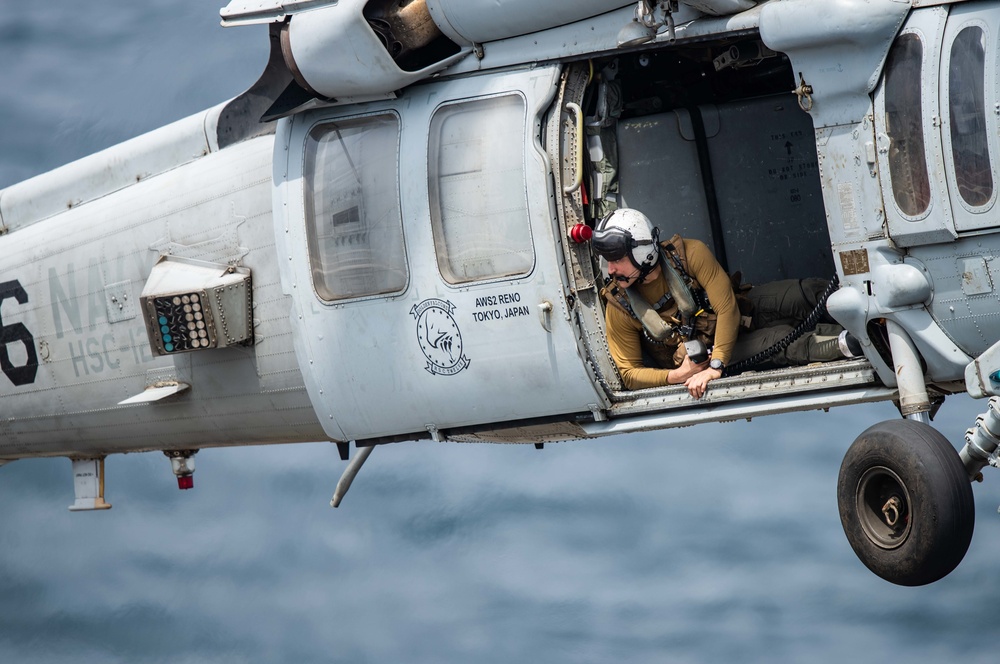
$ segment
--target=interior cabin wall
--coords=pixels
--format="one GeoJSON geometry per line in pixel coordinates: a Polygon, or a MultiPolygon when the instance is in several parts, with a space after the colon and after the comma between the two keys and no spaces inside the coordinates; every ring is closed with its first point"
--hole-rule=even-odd
{"type": "Polygon", "coordinates": [[[794,95],[786,94],[738,101],[698,109],[703,116],[718,113],[718,133],[708,138],[709,152],[729,270],[742,272],[750,282],[763,282],[778,279],[818,276],[831,277],[835,271],[826,222],[811,118],[799,108],[794,95]]]}
{"type": "Polygon", "coordinates": [[[729,272],[741,271],[745,280],[755,283],[787,278],[830,277],[835,273],[822,196],[812,120],[789,91],[794,86],[791,69],[781,56],[774,56],[751,68],[714,72],[710,50],[703,57],[646,57],[618,64],[623,112],[615,128],[618,152],[618,204],[642,210],[660,229],[664,239],[675,233],[704,240],[729,272]],[[750,82],[734,86],[733,81],[750,82]]]}

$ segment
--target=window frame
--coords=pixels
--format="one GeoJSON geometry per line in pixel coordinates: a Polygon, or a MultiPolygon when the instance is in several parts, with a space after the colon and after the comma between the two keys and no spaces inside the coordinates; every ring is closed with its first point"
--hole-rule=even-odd
{"type": "Polygon", "coordinates": [[[444,285],[451,289],[460,290],[484,284],[514,282],[528,278],[534,273],[538,262],[528,189],[529,163],[528,145],[533,124],[529,122],[529,103],[523,92],[517,89],[447,100],[438,105],[430,113],[427,121],[428,135],[426,157],[427,166],[426,177],[429,222],[437,272],[444,285]],[[444,221],[441,217],[439,177],[432,181],[436,167],[431,163],[440,153],[440,141],[434,131],[435,122],[442,110],[450,107],[487,101],[506,97],[518,98],[521,106],[521,168],[523,189],[521,193],[525,217],[526,239],[530,255],[529,265],[523,272],[451,281],[442,266],[442,258],[450,265],[447,255],[442,254],[441,248],[445,246],[442,234],[444,221]]]}
{"type": "Polygon", "coordinates": [[[303,207],[303,217],[310,284],[316,299],[324,305],[338,307],[350,303],[371,300],[391,300],[404,295],[409,288],[412,277],[409,261],[406,227],[403,217],[402,184],[400,170],[403,128],[403,119],[395,109],[384,108],[365,112],[342,116],[319,118],[304,128],[301,166],[302,180],[301,198],[303,207]],[[315,143],[314,132],[322,126],[361,121],[367,118],[390,117],[396,124],[394,173],[398,236],[401,250],[399,267],[403,270],[403,281],[401,287],[393,290],[331,298],[325,297],[317,283],[315,258],[318,251],[316,233],[313,189],[310,183],[310,144],[315,143]]]}
{"type": "MultiPolygon", "coordinates": [[[[990,110],[991,92],[996,89],[994,80],[998,75],[996,63],[997,55],[993,35],[987,24],[979,19],[971,18],[955,26],[953,36],[942,47],[942,63],[941,70],[944,76],[941,87],[942,93],[942,116],[947,118],[946,126],[941,130],[942,152],[945,160],[946,174],[953,204],[957,202],[965,211],[977,217],[991,210],[997,199],[997,190],[1000,185],[996,163],[1000,155],[998,151],[996,112],[990,110]],[[959,185],[958,168],[954,150],[951,88],[953,49],[959,38],[970,28],[978,28],[984,43],[984,56],[982,76],[983,94],[983,120],[989,170],[992,184],[990,195],[982,205],[972,205],[966,200],[959,185]]],[[[956,209],[956,227],[962,226],[962,230],[968,230],[961,224],[956,209]]]]}
{"type": "Polygon", "coordinates": [[[935,202],[935,186],[932,168],[932,164],[928,159],[928,137],[926,110],[923,92],[924,74],[928,65],[929,52],[924,34],[918,31],[906,31],[896,37],[890,47],[886,65],[885,83],[883,93],[883,113],[886,135],[889,140],[887,148],[888,152],[886,160],[888,180],[890,186],[892,202],[897,212],[907,221],[917,221],[927,218],[933,209],[935,202]],[[891,68],[888,59],[902,39],[915,39],[920,48],[920,55],[915,79],[906,79],[899,89],[908,89],[916,92],[918,113],[916,120],[911,126],[920,140],[920,149],[911,153],[921,159],[927,199],[922,209],[915,213],[911,213],[903,209],[897,191],[897,182],[904,182],[912,180],[912,169],[902,173],[892,166],[895,162],[892,156],[893,138],[889,131],[890,102],[907,100],[889,93],[896,91],[896,85],[890,90],[890,78],[895,81],[894,73],[898,72],[898,68],[891,68]]]}

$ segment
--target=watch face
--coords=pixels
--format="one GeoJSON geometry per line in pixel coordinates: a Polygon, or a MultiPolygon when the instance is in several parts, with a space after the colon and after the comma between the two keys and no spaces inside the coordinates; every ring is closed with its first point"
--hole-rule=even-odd
{"type": "Polygon", "coordinates": [[[717,359],[712,359],[709,366],[713,369],[720,370],[724,369],[724,365],[722,361],[717,359]]]}

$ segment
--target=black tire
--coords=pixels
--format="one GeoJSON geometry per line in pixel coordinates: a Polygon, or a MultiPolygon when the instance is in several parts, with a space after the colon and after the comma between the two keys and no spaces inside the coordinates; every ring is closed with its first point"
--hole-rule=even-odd
{"type": "Polygon", "coordinates": [[[851,446],[842,463],[838,484],[839,511],[846,536],[859,559],[873,572],[887,581],[904,586],[920,586],[939,580],[955,569],[967,552],[974,529],[974,499],[969,477],[957,453],[945,437],[931,426],[915,421],[901,419],[882,422],[864,431],[851,446]]]}

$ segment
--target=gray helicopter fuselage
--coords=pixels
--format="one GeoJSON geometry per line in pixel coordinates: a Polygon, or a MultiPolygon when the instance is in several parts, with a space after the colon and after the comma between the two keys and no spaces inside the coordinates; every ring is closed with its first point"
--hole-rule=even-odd
{"type": "Polygon", "coordinates": [[[274,48],[268,71],[247,95],[0,192],[0,322],[2,333],[0,459],[46,456],[94,458],[118,452],[323,440],[369,444],[411,439],[547,442],[903,397],[917,409],[947,393],[996,394],[1000,321],[995,282],[997,141],[997,44],[1000,10],[994,3],[808,2],[716,3],[683,3],[645,44],[620,45],[620,30],[634,17],[634,3],[592,1],[554,9],[525,4],[477,13],[460,3],[426,2],[437,29],[404,69],[368,26],[377,22],[360,1],[264,8],[234,2],[223,11],[224,23],[271,22],[274,48]],[[728,269],[751,281],[837,275],[842,286],[829,303],[830,312],[864,344],[865,359],[719,379],[703,400],[693,400],[682,387],[625,390],[605,343],[601,267],[572,233],[609,204],[644,209],[663,231],[704,239],[728,269]],[[204,345],[173,345],[192,294],[205,298],[204,345]],[[899,385],[890,345],[901,342],[920,357],[919,386],[899,385]],[[903,119],[908,90],[923,112],[903,119]],[[163,314],[176,296],[177,322],[163,314]]]}

